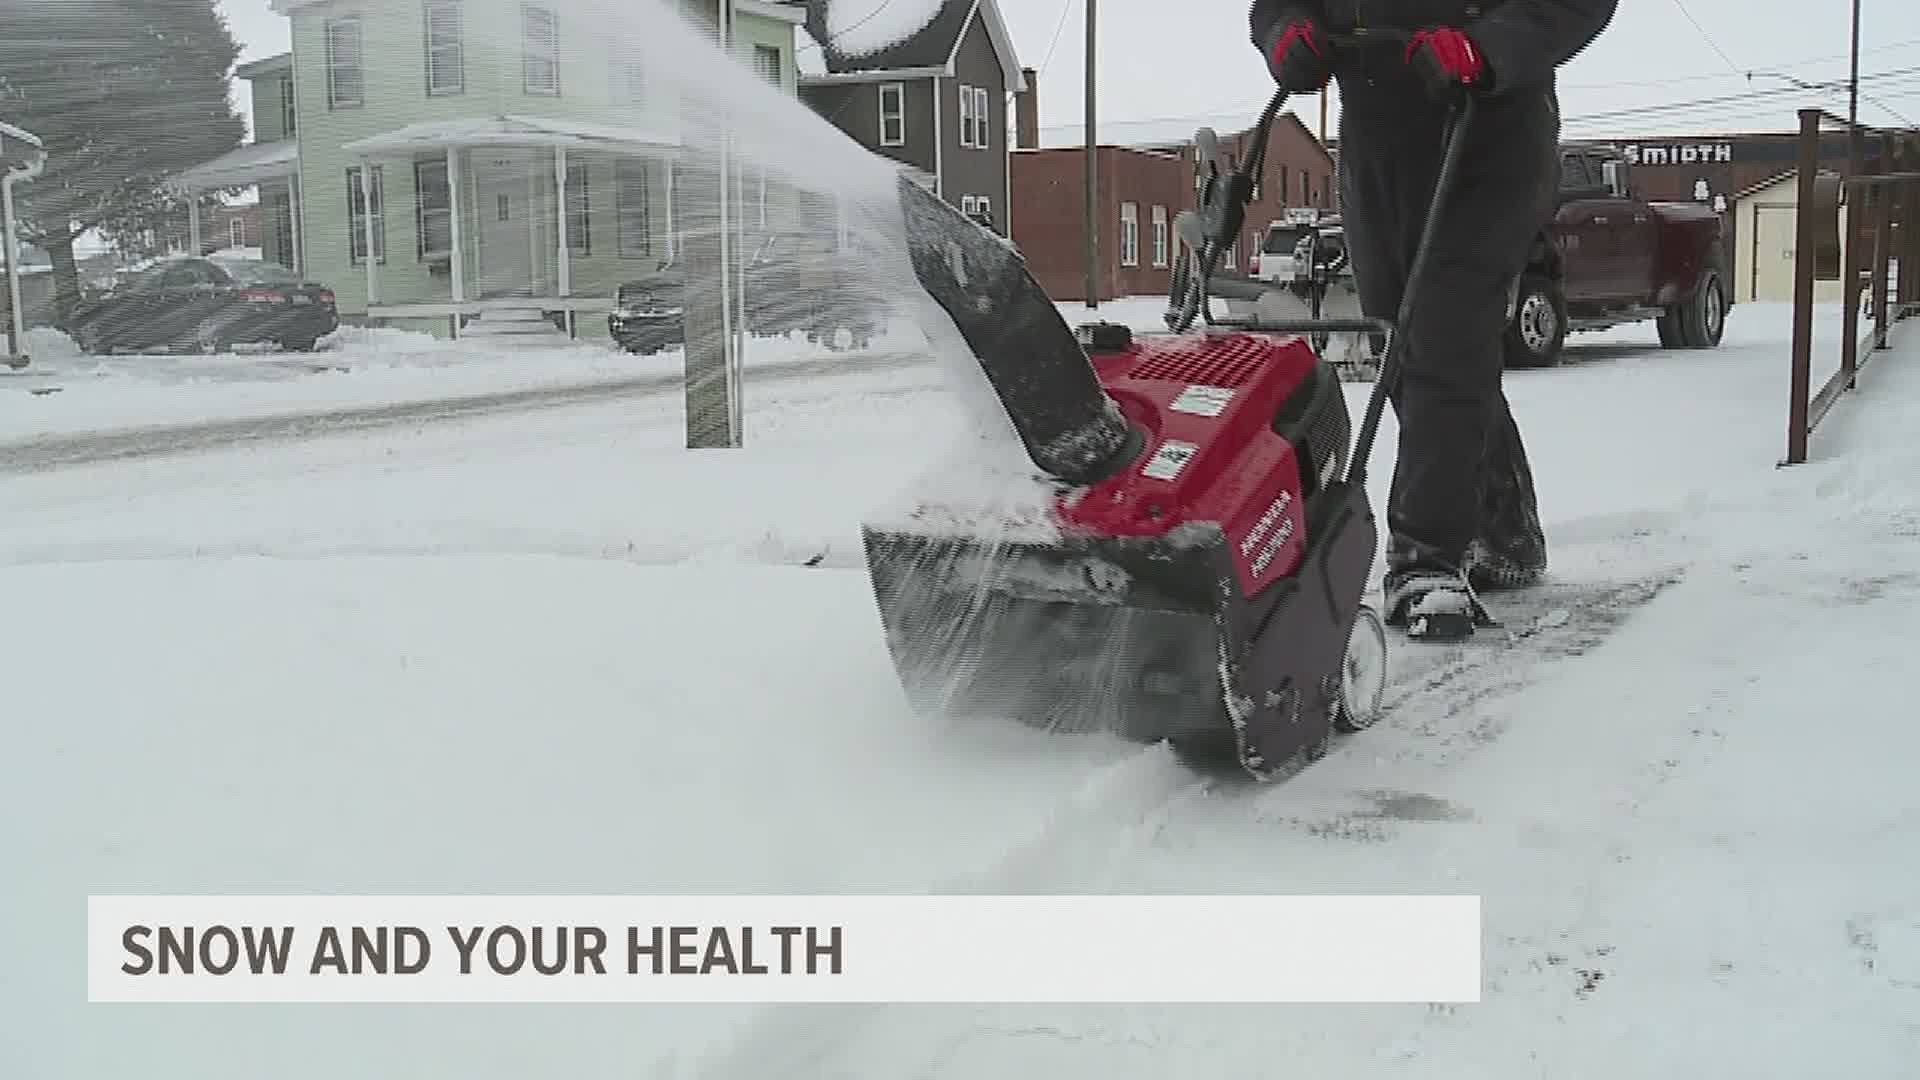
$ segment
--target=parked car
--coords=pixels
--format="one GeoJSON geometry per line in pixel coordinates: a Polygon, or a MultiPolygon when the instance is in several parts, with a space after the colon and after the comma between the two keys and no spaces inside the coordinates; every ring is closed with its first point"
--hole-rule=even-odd
{"type": "Polygon", "coordinates": [[[1248,262],[1248,278],[1283,285],[1293,282],[1301,269],[1296,262],[1296,253],[1302,240],[1317,227],[1332,225],[1338,220],[1311,209],[1296,209],[1287,211],[1287,218],[1271,222],[1258,249],[1251,256],[1248,262]]]}
{"type": "Polygon", "coordinates": [[[284,266],[259,259],[218,257],[171,257],[125,275],[102,293],[87,297],[68,322],[69,334],[88,353],[110,353],[122,348],[216,351],[236,345],[274,343],[292,351],[308,351],[339,326],[335,293],[324,285],[307,281],[284,266]]]}
{"type": "MultiPolygon", "coordinates": [[[[863,271],[851,258],[819,253],[787,253],[792,239],[776,236],[761,242],[745,269],[745,311],[747,332],[759,337],[779,337],[800,331],[814,344],[836,349],[840,331],[849,333],[854,348],[865,348],[876,331],[880,304],[861,284],[863,271]]],[[[685,266],[671,261],[646,276],[623,283],[616,289],[615,305],[608,322],[610,336],[625,350],[646,356],[684,343],[684,291],[688,286],[685,266]]]]}
{"type": "Polygon", "coordinates": [[[1724,219],[1709,206],[1694,203],[1645,201],[1635,195],[1628,161],[1607,148],[1571,147],[1563,149],[1561,185],[1555,214],[1537,238],[1527,270],[1518,283],[1506,343],[1506,363],[1513,367],[1542,367],[1557,363],[1567,335],[1641,321],[1655,321],[1663,346],[1705,348],[1719,345],[1733,301],[1724,219]]]}
{"type": "Polygon", "coordinates": [[[626,351],[645,356],[679,345],[684,339],[682,295],[684,275],[678,267],[667,263],[647,277],[621,284],[616,291],[615,306],[608,318],[609,332],[616,343],[626,351]]]}

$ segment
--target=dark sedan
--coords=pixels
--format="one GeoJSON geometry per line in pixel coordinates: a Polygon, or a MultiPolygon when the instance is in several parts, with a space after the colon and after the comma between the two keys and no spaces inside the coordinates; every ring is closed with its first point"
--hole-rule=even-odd
{"type": "Polygon", "coordinates": [[[291,351],[308,351],[339,326],[335,294],[328,287],[308,281],[279,264],[259,260],[217,257],[169,259],[128,275],[108,292],[86,304],[72,319],[70,334],[86,353],[109,353],[121,349],[187,349],[213,353],[240,344],[276,344],[291,351]]]}

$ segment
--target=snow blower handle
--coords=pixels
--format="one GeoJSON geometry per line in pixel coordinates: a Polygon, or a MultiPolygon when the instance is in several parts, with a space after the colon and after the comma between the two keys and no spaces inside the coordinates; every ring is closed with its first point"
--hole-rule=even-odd
{"type": "Polygon", "coordinates": [[[1271,126],[1290,95],[1283,89],[1276,92],[1253,129],[1255,144],[1237,169],[1221,175],[1214,157],[1215,137],[1211,129],[1204,129],[1195,140],[1205,166],[1213,172],[1203,185],[1196,213],[1182,213],[1175,230],[1187,240],[1188,251],[1182,251],[1172,275],[1174,282],[1165,322],[1175,334],[1189,330],[1197,317],[1205,316],[1210,326],[1213,322],[1209,308],[1210,281],[1218,270],[1224,251],[1233,245],[1245,219],[1259,173],[1263,170],[1271,126]]]}
{"type": "Polygon", "coordinates": [[[1474,116],[1476,97],[1470,92],[1461,92],[1453,100],[1446,131],[1444,155],[1397,313],[1388,336],[1388,342],[1349,461],[1347,480],[1356,486],[1364,483],[1367,463],[1387,401],[1402,367],[1404,342],[1424,282],[1440,218],[1453,190],[1463,156],[1464,136],[1474,116]]]}

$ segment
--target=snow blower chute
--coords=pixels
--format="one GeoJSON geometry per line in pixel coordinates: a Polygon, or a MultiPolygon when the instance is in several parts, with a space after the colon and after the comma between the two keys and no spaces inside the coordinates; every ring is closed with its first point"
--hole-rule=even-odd
{"type": "MultiPolygon", "coordinates": [[[[1167,741],[1192,766],[1271,779],[1323,753],[1336,730],[1359,731],[1374,722],[1385,686],[1385,637],[1379,615],[1363,603],[1377,550],[1377,524],[1364,488],[1365,465],[1400,353],[1396,320],[1214,320],[1208,283],[1241,225],[1282,93],[1260,119],[1256,149],[1235,173],[1213,168],[1198,210],[1177,223],[1183,246],[1165,333],[1135,335],[1108,323],[1071,330],[1013,249],[907,178],[900,185],[914,272],[966,341],[1050,491],[1044,534],[996,526],[991,511],[926,502],[902,523],[868,524],[863,531],[869,571],[894,667],[915,707],[947,715],[984,715],[1059,730],[1113,732],[1141,742],[1167,741]],[[1389,345],[1356,439],[1338,374],[1306,341],[1314,333],[1386,334],[1389,345]]],[[[1470,101],[1456,111],[1432,207],[1437,211],[1454,177],[1470,101]]],[[[1430,216],[1407,299],[1416,293],[1433,230],[1430,216]]]]}

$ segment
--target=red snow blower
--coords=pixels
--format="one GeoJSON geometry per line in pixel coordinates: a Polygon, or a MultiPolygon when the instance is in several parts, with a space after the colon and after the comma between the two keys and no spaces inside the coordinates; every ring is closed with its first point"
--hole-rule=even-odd
{"type": "Polygon", "coordinates": [[[1363,602],[1377,551],[1378,528],[1365,491],[1365,466],[1400,359],[1400,335],[1425,268],[1436,216],[1453,184],[1471,101],[1458,105],[1409,289],[1396,320],[1214,320],[1209,309],[1209,283],[1240,228],[1284,93],[1275,97],[1258,123],[1256,147],[1236,172],[1211,165],[1198,212],[1181,215],[1183,250],[1167,318],[1170,333],[1137,335],[1107,323],[1071,330],[1014,250],[909,179],[900,183],[914,274],[959,330],[995,391],[1053,502],[1044,536],[999,527],[955,528],[982,509],[926,502],[903,524],[863,529],[869,571],[894,667],[916,708],[947,715],[986,715],[1056,730],[1112,732],[1140,742],[1167,742],[1192,767],[1273,779],[1323,755],[1335,731],[1361,731],[1375,721],[1385,685],[1386,640],[1380,616],[1363,602]],[[1338,374],[1307,342],[1316,333],[1384,334],[1387,349],[1356,439],[1338,374]]]}

